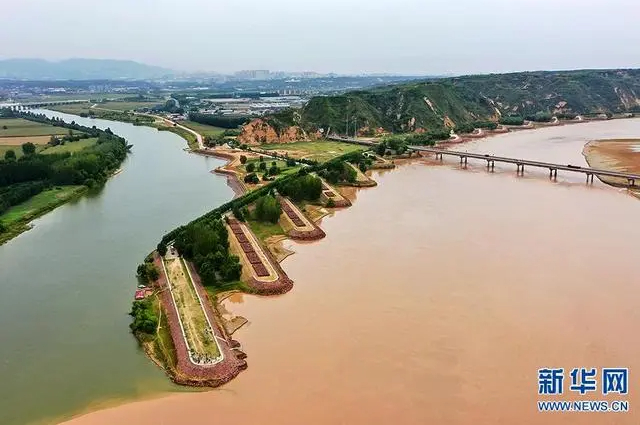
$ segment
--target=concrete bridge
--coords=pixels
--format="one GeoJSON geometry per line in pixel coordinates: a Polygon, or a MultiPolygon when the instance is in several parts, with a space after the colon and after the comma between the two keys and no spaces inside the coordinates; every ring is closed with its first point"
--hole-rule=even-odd
{"type": "Polygon", "coordinates": [[[556,178],[558,170],[585,174],[587,183],[593,182],[593,175],[621,178],[627,180],[627,187],[635,187],[635,181],[640,182],[640,175],[579,166],[567,165],[545,162],[481,154],[427,147],[417,146],[409,146],[408,148],[415,151],[430,153],[434,154],[436,159],[442,160],[445,155],[456,157],[460,158],[460,164],[466,165],[469,158],[482,160],[487,162],[487,169],[493,170],[496,162],[507,163],[516,165],[518,174],[523,174],[526,166],[549,169],[549,178],[556,178]]]}
{"type": "Polygon", "coordinates": [[[89,100],[82,100],[56,100],[46,101],[46,100],[34,102],[18,103],[6,103],[0,104],[0,108],[8,108],[20,110],[21,109],[38,108],[46,106],[61,105],[67,104],[84,103],[89,103],[89,100]]]}

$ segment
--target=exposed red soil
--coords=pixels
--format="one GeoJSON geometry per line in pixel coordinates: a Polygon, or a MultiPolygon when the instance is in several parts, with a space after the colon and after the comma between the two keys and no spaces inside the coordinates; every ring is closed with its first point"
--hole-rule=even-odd
{"type": "Polygon", "coordinates": [[[334,188],[329,187],[323,180],[322,185],[323,189],[323,193],[327,198],[331,198],[334,202],[334,208],[343,208],[351,206],[353,204],[345,197],[339,196],[340,199],[333,199],[339,197],[334,188]]]}
{"type": "MultiPolygon", "coordinates": [[[[286,233],[291,239],[302,240],[317,240],[325,237],[326,233],[311,220],[307,219],[306,221],[311,224],[312,228],[311,230],[301,230],[293,228],[286,233]]],[[[307,227],[307,225],[300,215],[302,213],[296,209],[292,208],[281,195],[278,198],[283,211],[296,226],[301,227],[307,227]]]]}
{"type": "Polygon", "coordinates": [[[247,364],[244,358],[238,358],[238,350],[233,349],[233,342],[226,334],[211,306],[208,296],[201,283],[200,278],[192,264],[188,262],[186,263],[193,277],[195,287],[203,301],[205,313],[208,317],[214,328],[213,330],[217,338],[225,340],[218,345],[225,359],[213,365],[199,365],[192,363],[189,358],[187,346],[181,331],[178,313],[172,299],[161,259],[158,253],[154,251],[154,263],[160,272],[159,278],[156,283],[160,290],[160,296],[162,307],[165,312],[171,335],[177,355],[177,363],[174,370],[168,370],[174,382],[184,385],[217,387],[229,381],[239,374],[241,370],[246,369],[247,364]]]}
{"type": "MultiPolygon", "coordinates": [[[[273,270],[275,270],[278,276],[276,280],[271,282],[267,281],[260,281],[253,277],[248,280],[247,285],[253,293],[260,295],[274,295],[283,294],[292,289],[293,283],[267,248],[261,247],[260,248],[273,270]]],[[[230,219],[228,223],[232,231],[231,237],[235,237],[238,241],[257,277],[266,277],[270,275],[267,268],[263,263],[262,260],[255,251],[252,244],[248,242],[248,238],[239,222],[235,219],[230,219]],[[247,239],[246,244],[240,241],[240,237],[247,239]]],[[[245,226],[246,231],[251,231],[245,226]]],[[[254,235],[254,240],[258,240],[254,235]]]]}

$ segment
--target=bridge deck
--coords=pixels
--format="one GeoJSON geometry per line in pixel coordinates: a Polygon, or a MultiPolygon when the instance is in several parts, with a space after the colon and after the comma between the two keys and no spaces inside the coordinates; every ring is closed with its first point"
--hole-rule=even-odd
{"type": "Polygon", "coordinates": [[[545,162],[514,158],[490,155],[448,150],[417,146],[408,146],[413,150],[432,153],[440,155],[445,155],[454,156],[462,158],[472,158],[498,162],[509,163],[520,165],[525,165],[553,170],[561,170],[581,173],[586,174],[625,178],[629,180],[640,180],[640,175],[628,173],[585,167],[545,162]]]}

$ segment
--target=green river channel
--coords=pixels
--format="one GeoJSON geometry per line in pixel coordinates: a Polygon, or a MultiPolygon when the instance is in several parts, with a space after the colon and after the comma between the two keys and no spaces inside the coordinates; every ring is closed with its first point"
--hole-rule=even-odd
{"type": "Polygon", "coordinates": [[[186,142],[175,134],[125,123],[86,118],[47,111],[37,111],[85,125],[109,128],[133,145],[132,151],[122,166],[122,172],[110,179],[100,191],[63,206],[34,221],[35,227],[0,247],[0,424],[7,425],[52,422],[98,406],[178,389],[143,353],[128,328],[130,321],[128,314],[137,282],[135,276],[136,267],[155,246],[164,233],[202,214],[233,197],[224,177],[210,174],[222,161],[185,152],[186,142]]]}

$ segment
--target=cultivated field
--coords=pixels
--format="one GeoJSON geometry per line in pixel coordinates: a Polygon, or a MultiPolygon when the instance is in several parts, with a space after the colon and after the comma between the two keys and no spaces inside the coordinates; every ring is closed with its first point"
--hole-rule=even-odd
{"type": "Polygon", "coordinates": [[[60,145],[48,147],[41,151],[40,153],[45,154],[64,153],[68,152],[71,153],[77,152],[87,147],[93,146],[97,142],[97,138],[90,138],[88,139],[82,139],[78,141],[74,142],[67,142],[63,145],[60,145]]]}
{"type": "Polygon", "coordinates": [[[276,150],[282,153],[287,152],[292,158],[301,158],[315,160],[319,162],[324,162],[333,158],[353,151],[362,150],[361,146],[331,141],[314,141],[312,142],[298,142],[282,144],[264,144],[259,147],[265,150],[276,150]]]}
{"type": "Polygon", "coordinates": [[[191,350],[193,359],[199,363],[206,363],[218,357],[220,353],[214,334],[208,323],[202,306],[196,294],[195,289],[184,264],[182,258],[173,258],[164,260],[176,305],[184,330],[186,337],[187,346],[191,350]]]}
{"type": "Polygon", "coordinates": [[[7,146],[16,147],[20,148],[21,145],[25,143],[30,142],[36,145],[46,145],[50,140],[50,136],[16,136],[14,137],[0,137],[0,146],[7,146]]]}
{"type": "Polygon", "coordinates": [[[63,135],[68,133],[68,129],[61,127],[57,127],[39,123],[19,118],[0,118],[0,139],[6,137],[42,136],[59,135],[63,135]]]}

